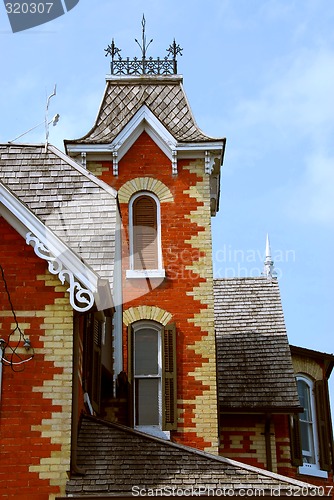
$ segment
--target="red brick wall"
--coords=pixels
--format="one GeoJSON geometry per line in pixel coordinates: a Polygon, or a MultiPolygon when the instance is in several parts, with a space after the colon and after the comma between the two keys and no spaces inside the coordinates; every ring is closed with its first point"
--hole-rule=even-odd
{"type": "Polygon", "coordinates": [[[327,479],[323,478],[316,478],[316,477],[298,473],[298,468],[291,465],[290,454],[290,447],[285,443],[289,438],[289,428],[288,417],[284,415],[275,415],[273,418],[275,427],[276,449],[277,457],[278,473],[318,486],[324,487],[324,496],[334,497],[334,491],[333,472],[329,473],[327,479]]]}
{"type": "MultiPolygon", "coordinates": [[[[64,368],[56,367],[54,363],[46,360],[43,351],[42,330],[45,317],[37,311],[46,311],[48,304],[54,304],[56,298],[64,298],[64,292],[55,292],[54,287],[46,286],[44,280],[36,280],[36,276],[46,274],[46,263],[37,257],[34,252],[3,218],[0,218],[0,262],[4,270],[9,291],[18,321],[35,350],[34,359],[24,364],[13,366],[18,371],[13,371],[10,366],[3,365],[2,390],[0,408],[0,440],[1,446],[0,483],[1,499],[5,498],[44,500],[48,499],[50,494],[60,492],[59,486],[51,485],[49,477],[44,479],[40,473],[29,470],[30,466],[39,466],[42,460],[51,457],[52,452],[59,452],[61,446],[51,443],[52,439],[42,435],[44,428],[43,420],[50,419],[51,415],[62,411],[62,407],[43,397],[43,393],[38,391],[44,384],[51,383],[55,375],[61,375],[64,368]]],[[[3,281],[0,277],[0,311],[1,337],[7,341],[9,334],[13,327],[14,319],[11,313],[3,281]]],[[[6,357],[10,359],[10,350],[6,348],[6,357]]],[[[22,357],[27,357],[25,351],[21,349],[22,357]]],[[[9,344],[14,347],[16,342],[9,340],[9,344]]],[[[18,358],[14,356],[12,361],[19,362],[18,358]]],[[[50,475],[46,470],[46,476],[50,475]]]]}
{"type": "MultiPolygon", "coordinates": [[[[221,418],[220,445],[219,451],[220,455],[263,469],[266,469],[265,440],[264,433],[265,417],[262,415],[223,415],[221,418]]],[[[334,494],[333,477],[332,472],[327,479],[318,478],[298,473],[298,468],[291,465],[289,424],[287,415],[272,415],[271,435],[273,471],[286,476],[308,483],[323,487],[324,496],[330,497],[334,494]]]]}
{"type": "MultiPolygon", "coordinates": [[[[190,321],[195,315],[205,311],[208,307],[188,293],[207,280],[186,266],[196,264],[203,255],[201,251],[193,247],[188,241],[203,231],[205,227],[191,221],[190,217],[203,203],[186,193],[190,186],[195,186],[199,181],[208,182],[208,175],[205,179],[204,168],[201,176],[184,167],[189,166],[190,160],[178,160],[178,175],[173,177],[171,162],[144,131],[119,163],[119,177],[112,176],[112,163],[102,162],[102,179],[118,191],[128,180],[140,177],[152,177],[167,185],[174,198],[174,203],[161,203],[162,248],[164,267],[166,271],[166,279],[156,288],[152,279],[153,290],[146,294],[147,280],[134,280],[125,279],[125,271],[128,267],[127,251],[128,245],[128,203],[121,203],[122,222],[125,230],[123,262],[123,285],[124,309],[145,305],[158,307],[171,313],[177,328],[177,334],[179,423],[178,432],[173,434],[173,439],[188,445],[203,449],[213,444],[198,436],[196,430],[197,420],[195,399],[211,388],[190,373],[198,370],[207,363],[207,359],[188,347],[205,339],[208,333],[190,321]],[[187,427],[187,433],[182,432],[187,427]]],[[[126,371],[127,351],[127,329],[124,327],[124,358],[126,371]]],[[[208,198],[208,211],[211,204],[208,198]]],[[[207,270],[210,276],[210,264],[207,270]]]]}
{"type": "Polygon", "coordinates": [[[265,422],[264,416],[260,415],[222,415],[220,426],[220,446],[219,451],[220,455],[237,460],[250,465],[264,469],[266,468],[265,439],[263,434],[264,430],[265,422]]]}

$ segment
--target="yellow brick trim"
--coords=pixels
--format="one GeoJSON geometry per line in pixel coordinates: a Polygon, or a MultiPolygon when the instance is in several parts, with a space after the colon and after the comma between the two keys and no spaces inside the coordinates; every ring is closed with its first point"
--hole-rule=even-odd
{"type": "MultiPolygon", "coordinates": [[[[267,459],[266,456],[266,448],[264,432],[265,423],[263,419],[263,423],[257,423],[251,426],[246,427],[240,426],[223,426],[223,434],[229,434],[229,438],[231,442],[230,447],[231,448],[235,449],[235,452],[227,452],[222,445],[221,454],[229,458],[234,458],[238,457],[240,461],[243,458],[255,458],[261,463],[266,464],[267,459]],[[242,451],[243,445],[244,432],[248,432],[250,431],[254,433],[250,438],[251,446],[255,451],[254,453],[250,453],[242,451]]],[[[275,428],[272,422],[271,424],[270,429],[271,455],[272,463],[272,472],[277,472],[276,440],[275,433],[275,428]]]]}
{"type": "Polygon", "coordinates": [[[155,194],[158,198],[161,203],[170,202],[174,201],[173,195],[167,186],[159,180],[149,177],[137,177],[139,178],[132,179],[128,181],[122,185],[118,192],[118,198],[120,203],[128,203],[132,195],[140,191],[149,191],[155,194]]]}
{"type": "Polygon", "coordinates": [[[322,380],[323,376],[322,370],[319,364],[314,360],[310,359],[306,359],[297,355],[293,355],[292,360],[295,374],[304,374],[307,376],[309,376],[315,380],[322,380]]]}
{"type": "MultiPolygon", "coordinates": [[[[43,419],[40,425],[32,426],[31,430],[41,432],[42,437],[49,438],[51,443],[59,446],[60,450],[52,452],[50,457],[42,458],[39,464],[35,464],[29,467],[29,471],[38,473],[40,478],[48,480],[51,485],[58,485],[60,489],[60,495],[65,495],[65,489],[68,478],[67,472],[70,467],[72,391],[72,371],[73,361],[72,356],[73,340],[73,310],[70,305],[66,286],[59,287],[59,279],[48,272],[45,276],[45,282],[57,289],[61,289],[65,298],[55,299],[55,304],[47,305],[43,311],[36,311],[36,316],[44,318],[44,322],[41,326],[40,338],[44,345],[40,350],[46,360],[63,369],[61,374],[54,374],[53,380],[45,380],[42,386],[33,387],[33,392],[40,392],[45,400],[52,400],[53,405],[62,406],[62,412],[51,413],[51,418],[43,419]]],[[[54,499],[56,495],[51,495],[50,500],[54,499]]],[[[36,354],[40,349],[35,349],[36,354]]]]}
{"type": "Polygon", "coordinates": [[[132,307],[128,309],[123,312],[123,323],[127,326],[132,323],[136,321],[143,320],[150,320],[155,321],[165,326],[170,322],[172,318],[172,314],[158,307],[154,306],[140,306],[138,307],[132,307]]]}
{"type": "Polygon", "coordinates": [[[102,176],[103,172],[108,171],[109,169],[108,167],[104,166],[100,163],[92,162],[87,162],[87,169],[95,175],[95,176],[100,177],[102,176]]]}
{"type": "MultiPolygon", "coordinates": [[[[184,167],[197,176],[197,180],[195,185],[189,187],[183,193],[197,200],[197,209],[184,217],[199,226],[198,233],[184,242],[191,245],[192,249],[196,251],[196,255],[203,255],[191,265],[185,268],[205,280],[186,293],[203,305],[203,309],[188,319],[188,323],[193,324],[200,328],[205,335],[205,339],[197,341],[193,344],[188,346],[188,349],[208,360],[188,375],[193,377],[209,388],[192,401],[182,401],[183,404],[196,405],[194,410],[196,425],[196,435],[211,444],[204,451],[214,454],[218,454],[218,428],[217,405],[216,366],[213,296],[212,236],[211,231],[210,177],[204,174],[204,160],[197,160],[184,167]]],[[[189,432],[194,431],[190,427],[189,432]]]]}

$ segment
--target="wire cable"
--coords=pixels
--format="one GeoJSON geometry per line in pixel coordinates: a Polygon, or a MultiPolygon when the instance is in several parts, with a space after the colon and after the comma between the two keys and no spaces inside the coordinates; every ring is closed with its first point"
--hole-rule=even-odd
{"type": "Polygon", "coordinates": [[[5,290],[12,314],[15,322],[15,326],[10,332],[7,337],[7,342],[3,341],[1,345],[2,353],[2,357],[1,362],[9,365],[14,372],[20,372],[24,370],[23,364],[31,360],[34,356],[34,351],[32,347],[32,353],[30,357],[25,359],[17,352],[20,346],[21,342],[25,343],[27,340],[19,325],[12,301],[8,286],[6,279],[4,269],[0,263],[0,269],[1,277],[3,281],[5,290]],[[17,331],[19,334],[19,338],[13,348],[10,344],[10,339],[17,331]],[[10,360],[5,357],[5,351],[7,348],[10,351],[9,356],[10,360]],[[14,368],[17,366],[21,366],[21,369],[14,368]],[[14,359],[19,359],[19,361],[14,361],[14,359]]]}

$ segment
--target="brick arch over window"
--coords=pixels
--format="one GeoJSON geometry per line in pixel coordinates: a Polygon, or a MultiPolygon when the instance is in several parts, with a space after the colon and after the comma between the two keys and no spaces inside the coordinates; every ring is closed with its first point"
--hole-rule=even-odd
{"type": "Polygon", "coordinates": [[[128,203],[133,194],[137,193],[139,191],[149,191],[155,194],[159,198],[160,203],[173,202],[174,198],[171,192],[167,186],[159,180],[149,177],[138,177],[129,181],[122,185],[118,192],[118,198],[120,203],[128,203]]]}
{"type": "Polygon", "coordinates": [[[315,380],[321,380],[323,376],[322,370],[319,364],[314,361],[309,359],[305,359],[294,355],[293,359],[294,371],[299,374],[305,374],[305,376],[313,378],[315,380]]]}
{"type": "Polygon", "coordinates": [[[150,320],[155,321],[165,326],[170,322],[172,318],[172,314],[167,311],[155,306],[141,306],[137,307],[132,307],[128,309],[123,312],[123,321],[126,326],[136,321],[143,320],[150,320]]]}

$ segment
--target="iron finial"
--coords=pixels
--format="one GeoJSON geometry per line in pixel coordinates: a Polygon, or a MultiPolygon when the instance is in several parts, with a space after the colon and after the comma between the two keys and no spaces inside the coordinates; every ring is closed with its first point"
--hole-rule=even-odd
{"type": "Polygon", "coordinates": [[[146,58],[146,52],[149,46],[153,41],[153,39],[151,39],[149,43],[146,46],[146,33],[145,35],[146,20],[144,15],[143,13],[142,22],[142,43],[140,44],[136,38],[135,41],[138,45],[140,48],[142,52],[142,59],[145,60],[146,58]]]}
{"type": "Polygon", "coordinates": [[[120,58],[120,55],[121,49],[117,48],[114,42],[114,39],[112,39],[112,41],[111,45],[108,45],[106,49],[103,50],[107,53],[105,54],[106,58],[109,54],[114,60],[115,55],[118,55],[120,58]]]}
{"type": "Polygon", "coordinates": [[[183,49],[179,46],[181,45],[176,44],[175,37],[173,41],[173,42],[166,51],[170,55],[172,55],[173,59],[174,72],[176,75],[177,71],[177,56],[179,53],[182,57],[182,51],[183,49]]]}
{"type": "Polygon", "coordinates": [[[105,55],[111,56],[111,75],[166,75],[177,74],[177,56],[178,54],[182,55],[182,48],[174,40],[167,50],[168,55],[162,58],[146,57],[148,48],[153,41],[152,38],[147,44],[146,31],[146,21],[144,13],[143,15],[141,24],[142,26],[142,37],[141,44],[136,38],[135,41],[141,49],[141,58],[135,57],[132,59],[128,58],[122,59],[120,55],[121,50],[116,47],[114,41],[105,49],[105,55]]]}

